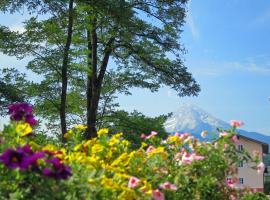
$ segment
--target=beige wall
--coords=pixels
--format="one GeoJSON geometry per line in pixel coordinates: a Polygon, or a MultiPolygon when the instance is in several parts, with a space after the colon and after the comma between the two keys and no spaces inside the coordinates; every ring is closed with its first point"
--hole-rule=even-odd
{"type": "MultiPolygon", "coordinates": [[[[237,177],[240,178],[244,178],[244,185],[253,188],[262,188],[264,187],[263,178],[263,173],[259,174],[256,172],[258,171],[251,168],[250,167],[250,166],[254,166],[256,164],[248,163],[244,163],[244,166],[238,168],[238,172],[237,177]]],[[[253,151],[256,150],[260,152],[260,155],[262,155],[262,145],[253,141],[248,140],[240,137],[239,139],[245,150],[248,151],[252,156],[253,151]]]]}

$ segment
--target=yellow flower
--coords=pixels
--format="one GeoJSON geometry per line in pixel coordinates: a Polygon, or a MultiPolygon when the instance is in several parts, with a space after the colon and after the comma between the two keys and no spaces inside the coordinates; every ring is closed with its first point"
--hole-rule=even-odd
{"type": "Polygon", "coordinates": [[[100,137],[104,135],[107,135],[109,133],[109,129],[105,128],[100,129],[97,133],[98,137],[100,137]]]}
{"type": "Polygon", "coordinates": [[[128,147],[130,143],[130,142],[126,140],[122,140],[121,143],[124,147],[128,147]]]}
{"type": "Polygon", "coordinates": [[[173,143],[179,145],[181,144],[181,139],[177,136],[170,136],[167,138],[167,142],[171,144],[173,143]]]}
{"type": "Polygon", "coordinates": [[[119,133],[114,135],[113,135],[110,140],[109,142],[109,146],[114,146],[119,144],[120,142],[121,137],[123,134],[124,133],[119,133]]]}
{"type": "Polygon", "coordinates": [[[51,144],[48,144],[42,148],[42,151],[47,151],[54,152],[58,150],[59,149],[55,146],[51,144]]]}
{"type": "Polygon", "coordinates": [[[105,188],[110,189],[121,190],[121,186],[112,179],[110,178],[105,177],[107,176],[102,176],[101,185],[105,188]]]}
{"type": "Polygon", "coordinates": [[[68,139],[71,138],[72,134],[73,134],[72,130],[68,130],[67,133],[64,134],[64,138],[68,139]]]}
{"type": "Polygon", "coordinates": [[[74,128],[79,130],[82,131],[86,129],[87,127],[88,126],[84,125],[79,124],[81,125],[76,125],[74,128]]]}
{"type": "Polygon", "coordinates": [[[120,188],[124,191],[117,197],[117,200],[126,200],[128,199],[137,200],[141,199],[136,193],[135,191],[127,187],[124,187],[120,188]]]}
{"type": "Polygon", "coordinates": [[[82,150],[83,145],[81,144],[77,144],[73,149],[74,151],[78,151],[82,150]]]}
{"type": "Polygon", "coordinates": [[[91,149],[93,154],[96,154],[101,152],[105,149],[104,148],[103,146],[99,144],[95,144],[92,148],[93,149],[91,149]]]}
{"type": "Polygon", "coordinates": [[[168,155],[166,151],[164,151],[164,147],[158,147],[154,149],[152,149],[154,150],[147,154],[150,156],[150,157],[157,154],[161,155],[164,159],[168,157],[168,155]]]}
{"type": "Polygon", "coordinates": [[[96,181],[92,178],[89,178],[88,181],[89,184],[95,184],[96,181]]]}
{"type": "Polygon", "coordinates": [[[148,144],[144,142],[141,143],[141,148],[143,148],[147,146],[148,146],[148,144]]]}
{"type": "Polygon", "coordinates": [[[96,138],[92,138],[94,139],[88,140],[83,144],[83,147],[86,148],[90,146],[92,146],[97,142],[96,138]]]}
{"type": "Polygon", "coordinates": [[[32,133],[32,131],[33,131],[31,126],[27,123],[21,123],[17,125],[16,128],[16,132],[21,136],[26,136],[32,133]]]}
{"type": "Polygon", "coordinates": [[[125,152],[122,154],[116,159],[112,162],[111,166],[119,166],[120,164],[127,165],[128,163],[129,156],[128,153],[125,152]]]}

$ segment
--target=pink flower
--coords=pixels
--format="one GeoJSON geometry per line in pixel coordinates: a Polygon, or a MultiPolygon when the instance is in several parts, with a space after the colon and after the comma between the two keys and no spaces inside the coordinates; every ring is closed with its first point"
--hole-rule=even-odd
{"type": "Polygon", "coordinates": [[[152,196],[154,200],[165,200],[165,198],[164,194],[157,189],[152,191],[152,196]]]}
{"type": "Polygon", "coordinates": [[[181,135],[177,132],[176,131],[175,136],[179,137],[181,135]]]}
{"type": "Polygon", "coordinates": [[[238,200],[240,199],[236,196],[232,194],[231,194],[229,198],[231,199],[229,200],[238,200]]]}
{"type": "Polygon", "coordinates": [[[180,139],[183,140],[189,137],[190,135],[190,134],[186,132],[187,133],[184,133],[179,135],[178,133],[177,137],[178,135],[180,139]]]}
{"type": "Polygon", "coordinates": [[[228,133],[226,132],[221,132],[220,134],[219,132],[219,137],[224,137],[228,136],[228,133]]]}
{"type": "Polygon", "coordinates": [[[224,151],[227,150],[228,146],[229,145],[225,143],[224,146],[224,151]]]}
{"type": "Polygon", "coordinates": [[[228,179],[226,182],[226,183],[229,187],[233,188],[235,183],[232,179],[228,179]]]}
{"type": "Polygon", "coordinates": [[[202,131],[201,133],[201,137],[204,138],[205,138],[208,133],[207,131],[202,131]]]}
{"type": "Polygon", "coordinates": [[[244,124],[244,122],[235,120],[231,120],[230,122],[231,126],[236,127],[243,126],[244,124]]]}
{"type": "Polygon", "coordinates": [[[237,135],[233,135],[231,139],[237,144],[241,144],[241,142],[239,140],[237,135]]]}
{"type": "Polygon", "coordinates": [[[195,160],[204,160],[206,158],[203,156],[201,156],[193,154],[194,161],[195,160]]]}
{"type": "Polygon", "coordinates": [[[190,134],[186,132],[182,135],[184,135],[184,137],[186,137],[190,136],[190,134]]]}
{"type": "Polygon", "coordinates": [[[143,140],[146,136],[143,132],[140,137],[141,137],[143,140]]]}
{"type": "Polygon", "coordinates": [[[145,139],[149,139],[153,137],[158,134],[157,132],[153,131],[152,131],[150,135],[146,136],[145,139]]]}
{"type": "Polygon", "coordinates": [[[265,168],[265,166],[263,162],[260,162],[257,166],[257,172],[260,174],[264,172],[265,168]]]}
{"type": "Polygon", "coordinates": [[[149,146],[146,151],[146,153],[150,153],[156,148],[153,146],[149,146]]]}
{"type": "Polygon", "coordinates": [[[128,185],[129,188],[132,188],[137,186],[137,184],[141,181],[139,179],[135,177],[131,177],[129,180],[128,185]]]}
{"type": "Polygon", "coordinates": [[[176,185],[173,184],[169,182],[166,182],[162,184],[161,183],[159,187],[162,189],[174,190],[178,190],[177,189],[176,185]]]}
{"type": "Polygon", "coordinates": [[[185,152],[182,157],[182,163],[185,164],[190,164],[195,160],[202,160],[206,158],[203,156],[196,155],[195,153],[189,154],[191,153],[187,153],[185,152]]]}

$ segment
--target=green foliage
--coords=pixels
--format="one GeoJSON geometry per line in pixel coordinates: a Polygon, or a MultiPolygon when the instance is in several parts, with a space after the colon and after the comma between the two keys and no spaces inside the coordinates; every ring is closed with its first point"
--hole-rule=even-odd
{"type": "MultiPolygon", "coordinates": [[[[227,131],[228,135],[222,137],[214,143],[206,142],[200,142],[189,135],[172,135],[163,140],[158,134],[144,139],[138,148],[132,148],[132,142],[125,141],[123,133],[110,134],[108,129],[99,129],[97,138],[89,140],[83,140],[82,133],[86,126],[79,125],[70,130],[66,135],[67,143],[63,144],[56,140],[34,131],[32,136],[20,136],[17,129],[24,121],[14,121],[4,127],[4,129],[0,134],[1,141],[0,150],[0,199],[107,199],[143,199],[148,200],[152,199],[159,200],[155,195],[156,191],[167,199],[177,200],[182,199],[207,200],[226,200],[234,198],[240,198],[244,200],[263,200],[267,198],[263,193],[249,194],[248,190],[236,188],[227,185],[225,181],[227,176],[233,176],[236,171],[231,168],[237,166],[243,152],[238,152],[234,158],[230,156],[236,152],[236,145],[231,139],[235,134],[235,127],[227,131]],[[45,158],[39,158],[35,165],[26,169],[12,168],[3,161],[3,154],[10,148],[15,149],[28,144],[34,153],[46,151],[60,159],[62,163],[72,168],[72,176],[67,179],[59,180],[47,176],[37,169],[47,164],[45,158]],[[129,186],[130,178],[138,178],[139,182],[133,186],[129,186]],[[166,182],[173,185],[174,189],[167,189],[160,186],[166,182]],[[223,149],[225,144],[229,145],[227,149],[223,149]]],[[[134,112],[129,118],[137,123],[144,123],[147,118],[138,112],[134,112]]],[[[124,130],[133,131],[132,128],[118,126],[124,130]]],[[[249,161],[255,162],[256,158],[250,157],[249,161]]],[[[19,162],[13,157],[10,162],[19,162]]]]}
{"type": "MultiPolygon", "coordinates": [[[[75,2],[73,36],[68,65],[68,84],[66,114],[69,128],[78,123],[86,123],[86,115],[89,110],[87,106],[87,101],[93,100],[95,95],[95,100],[99,105],[98,110],[90,115],[98,115],[97,123],[102,125],[103,116],[112,115],[117,105],[115,101],[118,93],[130,94],[130,89],[134,87],[145,88],[154,92],[164,85],[175,89],[180,96],[198,95],[200,88],[181,60],[181,54],[185,52],[180,42],[180,38],[186,10],[186,1],[172,0],[150,2],[142,0],[136,2],[119,0],[115,1],[93,1],[79,0],[75,2]],[[94,31],[97,35],[97,57],[92,57],[93,48],[91,40],[94,31]],[[97,62],[97,66],[93,66],[94,58],[97,62]],[[111,60],[106,65],[106,58],[111,60]],[[87,92],[91,94],[91,98],[87,96],[87,92]],[[87,82],[92,84],[91,89],[87,82]],[[96,83],[91,82],[96,79],[96,83]]],[[[45,119],[48,126],[58,128],[59,119],[61,81],[61,69],[66,38],[68,21],[68,0],[54,1],[17,0],[15,1],[1,1],[0,10],[12,13],[26,8],[32,16],[24,22],[25,28],[24,33],[14,32],[7,27],[0,27],[0,50],[5,54],[19,58],[32,57],[26,68],[41,77],[40,82],[29,85],[27,97],[35,103],[37,114],[45,119]],[[42,14],[46,14],[45,19],[42,14]]]]}
{"type": "Polygon", "coordinates": [[[268,200],[269,198],[263,193],[255,193],[253,194],[248,194],[241,198],[241,200],[268,200]]]}
{"type": "Polygon", "coordinates": [[[111,115],[104,118],[103,123],[105,123],[100,126],[103,127],[110,127],[111,131],[114,132],[119,132],[119,131],[124,133],[124,138],[130,141],[131,141],[133,147],[139,147],[143,139],[141,138],[141,134],[149,134],[153,131],[159,132],[158,137],[163,138],[163,139],[167,137],[167,134],[164,128],[164,124],[169,115],[163,115],[156,117],[148,117],[141,113],[137,111],[133,111],[132,113],[129,113],[125,111],[116,111],[111,115]],[[107,119],[109,121],[106,123],[107,119]]]}
{"type": "Polygon", "coordinates": [[[26,90],[27,82],[24,77],[25,77],[25,74],[21,74],[18,70],[14,69],[2,68],[4,69],[0,69],[0,116],[2,115],[3,116],[7,114],[6,109],[7,111],[7,106],[12,103],[19,102],[24,102],[26,98],[27,95],[26,90]]]}

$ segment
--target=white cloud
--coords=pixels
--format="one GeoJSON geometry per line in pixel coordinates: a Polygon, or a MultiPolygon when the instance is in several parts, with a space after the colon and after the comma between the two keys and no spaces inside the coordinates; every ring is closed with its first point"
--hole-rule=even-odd
{"type": "Polygon", "coordinates": [[[261,75],[270,76],[270,60],[260,56],[253,56],[255,57],[250,57],[245,59],[242,61],[204,61],[197,63],[191,63],[186,65],[190,67],[190,68],[192,72],[196,75],[201,76],[210,76],[215,77],[237,72],[241,73],[242,72],[246,72],[255,73],[259,75],[261,75]]]}
{"type": "Polygon", "coordinates": [[[192,14],[191,3],[191,2],[190,0],[187,7],[188,9],[186,20],[187,27],[188,27],[192,35],[193,39],[198,40],[200,36],[200,33],[197,27],[192,14]]]}

